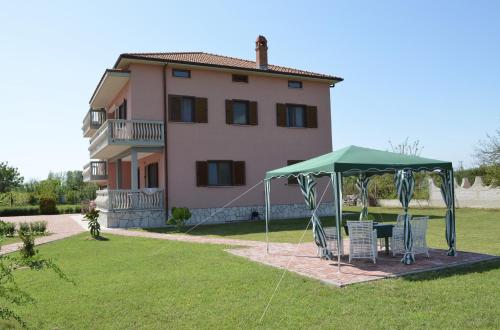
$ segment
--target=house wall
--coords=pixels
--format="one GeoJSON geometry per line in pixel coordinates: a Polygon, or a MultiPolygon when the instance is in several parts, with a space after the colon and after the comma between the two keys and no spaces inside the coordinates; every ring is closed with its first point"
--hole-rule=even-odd
{"type": "MultiPolygon", "coordinates": [[[[131,163],[126,161],[122,161],[122,166],[121,179],[122,185],[120,189],[131,189],[131,163]]],[[[118,189],[116,185],[116,163],[113,161],[108,161],[108,189],[118,189]]]]}
{"type": "MultiPolygon", "coordinates": [[[[181,123],[167,122],[166,148],[168,152],[168,206],[186,206],[190,208],[209,208],[220,207],[262,180],[266,171],[287,165],[287,160],[307,159],[331,151],[330,89],[329,84],[303,80],[303,89],[288,89],[287,78],[277,78],[253,75],[249,75],[249,83],[233,83],[231,73],[208,70],[191,70],[191,79],[172,77],[171,67],[167,67],[167,93],[171,94],[204,97],[208,98],[208,123],[181,123]],[[195,162],[199,160],[233,160],[246,162],[246,185],[230,187],[196,187],[195,162]],[[292,128],[276,127],[276,103],[294,103],[318,106],[318,128],[292,128]],[[225,99],[241,99],[258,102],[258,126],[229,125],[225,123],[225,99]]],[[[131,64],[129,68],[131,75],[130,81],[115,99],[114,103],[118,106],[127,95],[128,114],[131,119],[163,120],[163,67],[158,65],[131,64]]],[[[297,185],[287,185],[285,180],[277,180],[272,183],[271,193],[272,203],[281,204],[303,203],[303,199],[297,185]]],[[[236,201],[230,206],[244,206],[263,205],[263,184],[236,201]]],[[[164,165],[160,164],[159,168],[160,184],[164,183],[164,165]]],[[[323,179],[318,186],[318,196],[322,193],[327,180],[323,179]]],[[[330,188],[323,200],[331,201],[330,188]]],[[[145,163],[141,164],[141,175],[143,177],[145,163]]],[[[114,180],[110,170],[110,188],[114,180]]],[[[124,169],[124,175],[131,172],[124,169]]],[[[141,176],[141,185],[145,182],[141,176]]]]}

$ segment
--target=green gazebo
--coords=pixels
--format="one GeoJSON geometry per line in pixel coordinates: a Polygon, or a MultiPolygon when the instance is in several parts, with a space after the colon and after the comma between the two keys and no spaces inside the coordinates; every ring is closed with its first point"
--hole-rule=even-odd
{"type": "MultiPolygon", "coordinates": [[[[404,213],[404,240],[405,252],[401,262],[408,264],[414,263],[414,256],[412,250],[412,242],[411,229],[408,212],[408,207],[413,194],[414,184],[413,172],[426,171],[439,173],[442,178],[441,190],[446,206],[446,238],[448,245],[448,256],[456,256],[456,250],[454,187],[453,170],[451,162],[442,161],[415,156],[371,149],[354,146],[350,146],[345,148],[295,164],[267,172],[264,179],[265,187],[265,201],[266,239],[268,235],[270,216],[270,184],[272,179],[296,177],[307,204],[312,213],[311,219],[315,241],[323,258],[333,259],[332,255],[327,246],[325,234],[320,221],[316,213],[316,177],[330,177],[333,188],[338,248],[341,252],[342,197],[342,177],[357,176],[357,185],[361,193],[362,210],[360,216],[360,221],[366,216],[368,203],[368,184],[371,176],[394,172],[398,198],[402,205],[404,213]]],[[[338,253],[338,266],[340,270],[340,253],[338,253]]]]}

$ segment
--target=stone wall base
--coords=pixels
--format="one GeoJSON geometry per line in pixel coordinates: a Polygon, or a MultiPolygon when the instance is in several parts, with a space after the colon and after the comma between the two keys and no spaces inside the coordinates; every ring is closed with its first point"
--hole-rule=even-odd
{"type": "MultiPolygon", "coordinates": [[[[132,210],[114,211],[100,210],[99,223],[103,226],[109,228],[129,228],[138,227],[142,228],[155,227],[164,227],[167,215],[165,211],[161,210],[132,210]]],[[[254,206],[228,207],[221,210],[218,208],[204,208],[190,209],[192,216],[186,225],[209,224],[215,224],[236,222],[247,221],[251,220],[252,212],[257,211],[260,219],[264,219],[264,205],[256,205],[254,206]]],[[[311,211],[302,203],[298,204],[286,204],[272,205],[271,210],[271,219],[307,218],[311,216],[311,211]]],[[[318,216],[334,216],[334,211],[333,203],[322,203],[317,211],[318,216]]]]}
{"type": "MultiPolygon", "coordinates": [[[[261,219],[265,219],[264,206],[262,205],[255,205],[253,206],[229,207],[218,211],[220,208],[206,208],[190,209],[192,215],[191,219],[187,222],[188,225],[205,224],[211,224],[237,222],[252,220],[251,219],[252,212],[257,211],[261,219]]],[[[311,216],[311,211],[306,207],[304,203],[298,204],[280,204],[271,206],[271,219],[303,218],[311,216]]],[[[322,203],[317,211],[318,216],[330,216],[334,215],[334,210],[333,203],[322,203]]]]}
{"type": "Polygon", "coordinates": [[[156,227],[165,227],[166,213],[164,210],[126,210],[114,211],[100,210],[99,219],[99,223],[103,226],[109,228],[130,228],[137,227],[141,228],[156,227]]]}

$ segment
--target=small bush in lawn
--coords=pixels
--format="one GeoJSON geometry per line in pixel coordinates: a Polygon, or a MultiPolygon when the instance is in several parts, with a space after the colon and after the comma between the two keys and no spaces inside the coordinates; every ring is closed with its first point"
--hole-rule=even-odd
{"type": "Polygon", "coordinates": [[[23,243],[23,245],[19,250],[20,254],[23,259],[27,259],[31,258],[37,254],[38,252],[39,251],[35,249],[35,243],[34,236],[29,232],[27,233],[23,232],[19,232],[19,236],[23,243]]]}
{"type": "Polygon", "coordinates": [[[19,222],[19,227],[18,232],[19,236],[29,234],[31,230],[30,225],[30,224],[25,222],[21,222],[20,224],[19,222]]]}
{"type": "Polygon", "coordinates": [[[98,221],[99,215],[99,210],[93,209],[86,213],[84,217],[88,220],[88,226],[90,233],[93,238],[97,238],[100,237],[100,225],[98,221]]]}
{"type": "Polygon", "coordinates": [[[15,224],[10,222],[5,222],[0,220],[0,235],[2,236],[13,237],[15,233],[15,224]]]}
{"type": "Polygon", "coordinates": [[[188,208],[182,207],[173,207],[172,210],[172,217],[167,220],[167,224],[174,225],[176,226],[177,231],[181,231],[186,221],[190,219],[192,215],[188,208]]]}
{"type": "Polygon", "coordinates": [[[55,199],[50,197],[42,197],[39,202],[40,214],[57,214],[58,212],[55,199]]]}
{"type": "Polygon", "coordinates": [[[30,223],[30,228],[31,232],[35,235],[45,235],[47,231],[47,221],[35,221],[30,223]]]}

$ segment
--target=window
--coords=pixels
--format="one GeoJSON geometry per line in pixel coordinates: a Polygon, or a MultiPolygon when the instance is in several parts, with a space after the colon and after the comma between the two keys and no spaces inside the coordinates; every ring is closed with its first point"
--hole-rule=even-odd
{"type": "Polygon", "coordinates": [[[245,161],[240,161],[223,160],[219,161],[196,161],[196,180],[197,186],[234,186],[245,185],[245,161]]]}
{"type": "Polygon", "coordinates": [[[252,101],[240,100],[226,100],[226,124],[249,125],[258,125],[257,110],[257,102],[252,101]]]}
{"type": "Polygon", "coordinates": [[[249,123],[249,105],[247,101],[233,101],[233,124],[237,124],[248,125],[249,123]]]}
{"type": "Polygon", "coordinates": [[[157,163],[152,163],[147,165],[146,168],[146,187],[149,188],[158,188],[159,186],[158,171],[158,163],[156,162],[157,163]]]}
{"type": "Polygon", "coordinates": [[[184,122],[193,122],[194,120],[194,99],[190,97],[182,97],[181,100],[181,121],[184,122]]]}
{"type": "Polygon", "coordinates": [[[191,72],[190,70],[176,69],[172,69],[172,76],[176,77],[185,78],[191,78],[191,72]]]}
{"type": "MultiPolygon", "coordinates": [[[[292,177],[288,178],[288,184],[298,184],[297,178],[295,177],[292,177]]],[[[287,166],[302,162],[304,160],[288,160],[287,162],[287,166]]]]}
{"type": "Polygon", "coordinates": [[[235,82],[239,82],[248,83],[248,77],[247,75],[243,75],[233,74],[232,77],[232,81],[235,82]]]}
{"type": "Polygon", "coordinates": [[[188,96],[168,95],[168,113],[169,121],[174,122],[185,122],[208,123],[208,110],[207,105],[208,103],[206,98],[201,98],[188,96]]]}
{"type": "Polygon", "coordinates": [[[289,104],[278,103],[276,106],[276,110],[277,126],[282,127],[295,127],[314,128],[318,128],[317,106],[289,104]]]}
{"type": "Polygon", "coordinates": [[[227,161],[209,161],[208,164],[208,185],[211,186],[218,186],[216,185],[227,186],[232,185],[232,163],[227,161]]]}
{"type": "Polygon", "coordinates": [[[300,105],[287,105],[286,110],[286,126],[289,127],[305,127],[305,107],[300,105]]]}
{"type": "Polygon", "coordinates": [[[301,89],[302,87],[302,83],[301,81],[297,81],[289,80],[288,83],[288,87],[290,88],[301,89]]]}
{"type": "Polygon", "coordinates": [[[127,100],[124,100],[122,104],[116,108],[115,113],[115,118],[118,119],[123,119],[123,120],[127,119],[127,100]]]}

